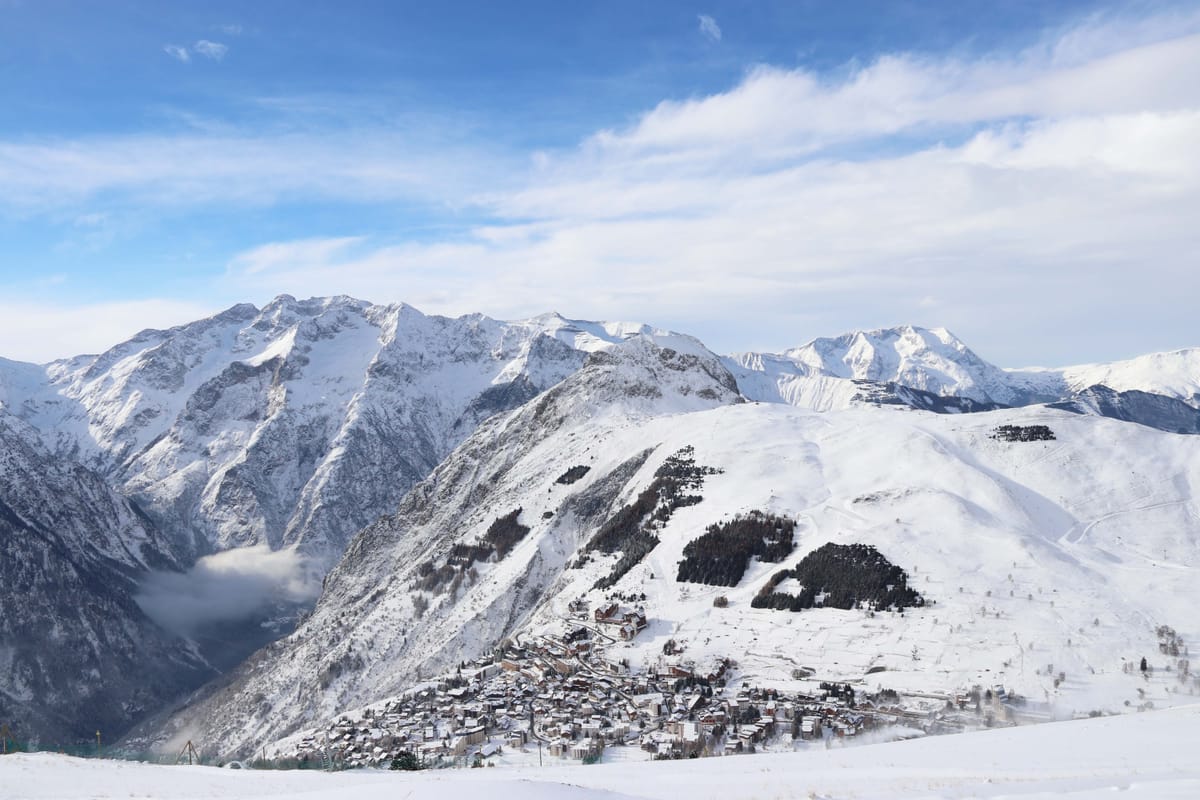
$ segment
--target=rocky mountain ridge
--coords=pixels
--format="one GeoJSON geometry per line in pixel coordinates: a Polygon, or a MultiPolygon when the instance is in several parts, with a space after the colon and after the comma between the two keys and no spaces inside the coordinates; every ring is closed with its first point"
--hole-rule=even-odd
{"type": "Polygon", "coordinates": [[[391,507],[483,419],[526,401],[578,369],[588,349],[607,346],[641,326],[574,325],[555,314],[512,324],[474,315],[456,319],[425,316],[408,305],[378,306],[344,297],[298,301],[284,295],[261,309],[243,303],[208,319],[166,331],[146,331],[104,353],[51,363],[42,370],[9,362],[0,371],[4,407],[34,427],[55,455],[84,463],[136,501],[171,535],[174,552],[183,561],[234,547],[266,544],[272,548],[297,547],[326,565],[334,563],[352,534],[391,507]]]}

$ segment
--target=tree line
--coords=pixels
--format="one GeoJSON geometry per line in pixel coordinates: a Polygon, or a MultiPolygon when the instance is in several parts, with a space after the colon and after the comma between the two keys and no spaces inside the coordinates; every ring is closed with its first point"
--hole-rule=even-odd
{"type": "Polygon", "coordinates": [[[698,504],[704,498],[694,492],[702,486],[705,476],[720,473],[719,469],[695,464],[693,447],[689,445],[669,456],[657,470],[653,481],[633,502],[624,506],[603,524],[585,547],[585,556],[576,562],[576,568],[587,562],[586,553],[598,551],[611,554],[619,551],[622,555],[609,574],[596,582],[593,587],[602,590],[611,587],[643,559],[660,542],[656,531],[663,527],[677,508],[698,504]]]}
{"type": "Polygon", "coordinates": [[[683,551],[684,559],[680,562],[676,581],[719,586],[738,586],[753,556],[764,562],[777,563],[789,556],[794,548],[795,520],[757,511],[745,515],[740,515],[729,521],[716,523],[707,527],[706,532],[685,546],[683,551]]]}
{"type": "Polygon", "coordinates": [[[875,610],[924,606],[926,600],[915,590],[908,586],[908,574],[901,568],[892,564],[873,546],[858,543],[847,545],[828,543],[804,557],[795,568],[775,573],[752,600],[752,607],[796,611],[818,607],[847,609],[866,607],[875,610]],[[787,578],[795,578],[801,585],[797,594],[776,591],[777,587],[787,578]]]}

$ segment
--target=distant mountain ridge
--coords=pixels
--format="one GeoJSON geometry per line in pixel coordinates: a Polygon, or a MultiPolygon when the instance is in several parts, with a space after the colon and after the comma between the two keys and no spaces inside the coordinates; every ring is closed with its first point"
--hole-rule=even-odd
{"type": "Polygon", "coordinates": [[[1060,368],[1002,369],[983,360],[945,328],[928,329],[910,326],[854,332],[831,338],[820,338],[779,354],[739,353],[725,359],[747,398],[764,402],[780,402],[817,410],[845,408],[856,402],[885,402],[948,413],[1053,403],[1072,410],[1131,421],[1172,432],[1195,433],[1200,422],[1200,347],[1147,355],[1125,361],[1060,368]],[[1099,391],[1114,398],[1105,404],[1090,401],[1099,391]]]}

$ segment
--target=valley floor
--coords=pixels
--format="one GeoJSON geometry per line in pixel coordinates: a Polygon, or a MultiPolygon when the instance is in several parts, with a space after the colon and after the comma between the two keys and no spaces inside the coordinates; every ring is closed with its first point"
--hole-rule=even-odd
{"type": "Polygon", "coordinates": [[[398,797],[449,800],[495,798],[603,800],[607,798],[649,798],[735,800],[739,798],[819,798],[823,800],[941,798],[1151,798],[1168,800],[1200,797],[1200,766],[1195,743],[1200,740],[1200,704],[1157,711],[882,744],[780,754],[734,756],[686,761],[462,770],[410,773],[360,770],[338,773],[244,771],[79,759],[53,754],[19,754],[0,757],[0,795],[7,800],[72,800],[76,798],[316,798],[367,800],[398,797]]]}

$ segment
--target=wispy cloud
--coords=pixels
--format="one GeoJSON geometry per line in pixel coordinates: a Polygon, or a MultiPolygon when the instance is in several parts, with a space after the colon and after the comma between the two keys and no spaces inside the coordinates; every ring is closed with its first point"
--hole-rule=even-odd
{"type": "Polygon", "coordinates": [[[699,32],[705,37],[713,42],[719,42],[722,37],[722,31],[716,21],[712,16],[702,14],[698,15],[699,25],[699,32]]]}
{"type": "Polygon", "coordinates": [[[230,266],[237,273],[248,276],[285,270],[303,270],[313,268],[326,268],[332,261],[353,246],[363,242],[362,237],[340,237],[336,238],[318,238],[266,244],[240,254],[233,260],[230,266]]]}
{"type": "Polygon", "coordinates": [[[448,149],[436,135],[417,145],[383,126],[269,135],[139,136],[68,142],[0,142],[0,208],[92,210],[94,198],[120,196],[149,206],[272,203],[284,197],[383,204],[418,198],[429,208],[465,208],[488,224],[462,226],[435,244],[358,237],[355,229],[320,238],[267,242],[231,258],[220,285],[224,297],[349,293],[380,301],[405,300],[429,312],[523,316],[554,307],[580,316],[639,318],[697,332],[719,349],[748,345],[716,320],[753,320],[756,340],[781,346],[850,326],[924,320],[947,325],[999,361],[1022,345],[1005,331],[1063,348],[1110,346],[1129,353],[1130,332],[1193,330],[1188,307],[1160,302],[1162,285],[1178,297],[1200,296],[1200,277],[1190,260],[1200,245],[1200,82],[1200,13],[1177,13],[1142,19],[1093,19],[1018,51],[942,57],[897,53],[831,75],[765,66],[752,70],[727,92],[661,103],[624,126],[595,132],[575,148],[544,152],[519,169],[475,143],[448,149]],[[1125,324],[1097,330],[1097,319],[1121,319],[1125,324]],[[930,297],[936,298],[937,320],[928,320],[930,297]]]}
{"type": "MultiPolygon", "coordinates": [[[[1113,28],[1091,25],[1019,53],[966,60],[893,55],[831,80],[805,71],[759,68],[728,92],[657,106],[627,128],[596,133],[574,152],[542,157],[521,187],[475,197],[497,221],[435,246],[356,242],[352,250],[312,241],[297,244],[309,254],[296,260],[235,259],[228,279],[250,291],[285,284],[295,294],[347,291],[381,299],[404,299],[430,311],[522,316],[553,306],[592,317],[633,316],[700,332],[730,314],[755,316],[762,336],[781,343],[850,325],[925,319],[935,295],[940,323],[966,335],[1023,326],[1027,335],[1077,348],[1062,329],[1086,331],[1096,346],[1095,318],[1123,318],[1128,324],[1111,335],[1119,348],[1131,325],[1186,328],[1186,309],[1163,308],[1154,287],[1166,284],[1200,297],[1200,279],[1187,261],[1200,245],[1194,222],[1200,207],[1200,87],[1184,78],[1200,71],[1200,17],[1164,19],[1117,36],[1113,28]],[[887,144],[902,133],[907,145],[887,144]]],[[[714,346],[738,346],[723,333],[710,337],[714,346]]]]}
{"type": "MultiPolygon", "coordinates": [[[[97,353],[147,328],[167,328],[203,317],[220,310],[219,305],[160,298],[111,302],[97,302],[77,304],[20,300],[10,290],[0,302],[0,341],[4,346],[0,353],[6,358],[42,363],[58,358],[83,353],[97,353]]],[[[48,289],[65,284],[68,280],[56,274],[37,280],[39,288],[48,289]]]]}
{"type": "Polygon", "coordinates": [[[202,39],[189,47],[173,44],[166,44],[163,48],[164,52],[182,63],[190,63],[193,53],[220,63],[228,53],[229,47],[223,43],[202,39]]]}
{"type": "MultiPolygon", "coordinates": [[[[91,204],[103,195],[103,203],[164,209],[220,204],[264,206],[288,196],[359,202],[387,202],[411,197],[438,203],[457,202],[488,184],[496,185],[497,173],[506,169],[499,158],[485,151],[441,142],[430,142],[404,131],[371,128],[328,135],[323,131],[246,134],[237,132],[129,135],[36,143],[0,140],[0,212],[26,214],[91,204]]],[[[83,208],[79,213],[103,209],[83,208]]]]}
{"type": "Polygon", "coordinates": [[[202,39],[193,44],[193,50],[197,53],[210,59],[218,62],[222,61],[228,51],[228,46],[222,43],[202,39]]]}
{"type": "Polygon", "coordinates": [[[229,36],[237,36],[242,34],[244,30],[242,24],[232,23],[217,25],[216,30],[229,36]]]}

